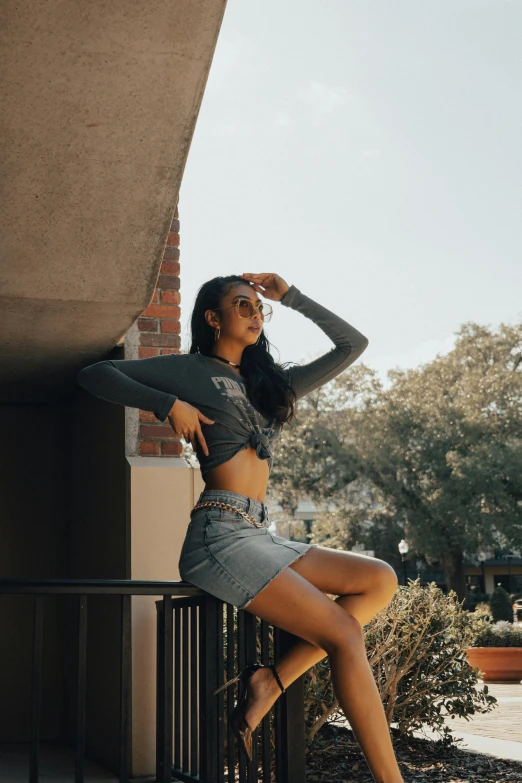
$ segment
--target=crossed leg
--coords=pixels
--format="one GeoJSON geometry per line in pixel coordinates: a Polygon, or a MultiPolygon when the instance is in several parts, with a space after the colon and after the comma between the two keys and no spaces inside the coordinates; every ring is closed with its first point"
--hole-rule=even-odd
{"type": "MultiPolygon", "coordinates": [[[[397,764],[381,700],[366,654],[362,626],[389,603],[397,587],[395,571],[384,561],[358,554],[319,546],[310,550],[278,575],[246,606],[246,610],[299,637],[299,641],[277,662],[277,671],[285,688],[324,656],[329,656],[334,692],[357,738],[375,780],[379,783],[402,783],[403,779],[397,764]],[[325,593],[339,596],[333,602],[325,593]]],[[[261,669],[251,676],[249,701],[246,717],[252,727],[256,726],[280,695],[280,690],[270,671],[261,669]]]]}

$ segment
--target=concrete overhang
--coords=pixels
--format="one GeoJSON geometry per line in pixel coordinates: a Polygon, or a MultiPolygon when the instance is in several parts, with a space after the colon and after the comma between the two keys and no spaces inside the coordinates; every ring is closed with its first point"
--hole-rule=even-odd
{"type": "Polygon", "coordinates": [[[3,230],[0,245],[0,402],[7,403],[56,402],[74,391],[77,372],[82,366],[107,356],[152,299],[194,129],[225,10],[227,0],[150,0],[146,2],[93,0],[87,3],[52,0],[4,0],[2,7],[2,98],[1,125],[3,152],[0,166],[3,230]]]}

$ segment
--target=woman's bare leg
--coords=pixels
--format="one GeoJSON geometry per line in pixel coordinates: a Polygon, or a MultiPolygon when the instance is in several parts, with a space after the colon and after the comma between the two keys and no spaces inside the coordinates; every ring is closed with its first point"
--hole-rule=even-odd
{"type": "MultiPolygon", "coordinates": [[[[362,627],[370,621],[375,615],[389,604],[397,588],[397,577],[394,570],[382,560],[354,553],[322,547],[312,549],[304,556],[289,566],[323,592],[338,596],[334,601],[359,622],[362,627]]],[[[292,682],[327,655],[326,651],[300,638],[277,663],[277,671],[284,684],[292,682]]],[[[256,673],[257,680],[268,684],[270,693],[266,693],[264,701],[272,697],[271,705],[253,703],[250,718],[254,721],[253,725],[257,725],[281,692],[272,675],[261,670],[256,673]]],[[[256,681],[252,677],[252,686],[256,681]]]]}
{"type": "MultiPolygon", "coordinates": [[[[368,661],[360,622],[340,605],[339,601],[333,601],[294,569],[286,568],[247,605],[246,610],[301,638],[309,647],[300,642],[277,663],[277,670],[285,687],[310,666],[309,660],[319,660],[327,654],[330,662],[333,690],[357,738],[376,783],[404,783],[394,753],[389,730],[378,690],[368,661]],[[298,670],[307,663],[306,669],[298,670]]],[[[268,682],[267,670],[259,670],[252,678],[252,701],[259,700],[256,691],[261,692],[268,682]]]]}
{"type": "MultiPolygon", "coordinates": [[[[397,586],[397,578],[394,570],[381,560],[353,553],[321,547],[310,550],[306,555],[289,566],[323,592],[338,595],[334,601],[363,626],[390,603],[397,586]]],[[[300,638],[277,662],[277,671],[285,687],[291,683],[327,655],[326,651],[300,638]]],[[[252,697],[246,717],[251,727],[257,725],[282,693],[271,672],[259,669],[250,679],[252,697]]],[[[251,604],[246,609],[250,611],[251,604]]]]}

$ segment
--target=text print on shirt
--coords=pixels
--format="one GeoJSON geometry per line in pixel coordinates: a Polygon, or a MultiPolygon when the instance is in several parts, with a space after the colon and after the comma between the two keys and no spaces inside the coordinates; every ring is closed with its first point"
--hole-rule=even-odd
{"type": "Polygon", "coordinates": [[[260,415],[253,406],[247,396],[246,388],[245,384],[225,376],[212,376],[211,379],[215,386],[226,399],[237,407],[242,413],[250,424],[254,419],[254,425],[260,426],[260,415]]]}

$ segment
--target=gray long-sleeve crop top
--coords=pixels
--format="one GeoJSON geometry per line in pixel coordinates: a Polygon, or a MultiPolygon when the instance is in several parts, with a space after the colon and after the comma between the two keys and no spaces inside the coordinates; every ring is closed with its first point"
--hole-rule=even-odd
{"type": "MultiPolygon", "coordinates": [[[[250,445],[255,448],[258,458],[268,460],[269,471],[272,467],[271,441],[279,437],[282,423],[266,418],[254,408],[247,396],[244,378],[218,359],[197,353],[193,354],[171,354],[135,360],[104,360],[83,368],[77,376],[77,382],[93,395],[115,403],[153,412],[157,419],[164,422],[177,398],[191,404],[216,423],[210,424],[200,423],[210,454],[205,455],[196,438],[196,452],[203,478],[213,468],[229,460],[240,450],[250,445]]],[[[368,338],[340,317],[302,293],[292,284],[280,302],[284,305],[298,311],[318,325],[335,344],[331,350],[307,364],[292,366],[285,370],[298,399],[332,379],[355,361],[368,346],[368,338]]]]}

